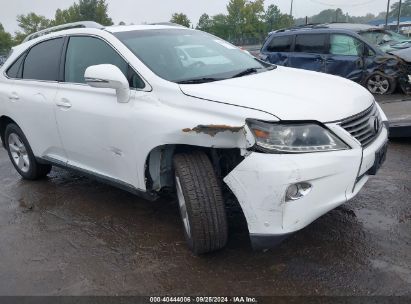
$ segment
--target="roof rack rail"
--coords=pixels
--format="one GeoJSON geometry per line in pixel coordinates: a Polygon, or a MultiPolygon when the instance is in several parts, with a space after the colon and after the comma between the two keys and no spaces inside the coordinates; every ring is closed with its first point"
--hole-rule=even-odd
{"type": "Polygon", "coordinates": [[[80,21],[82,22],[77,22],[59,25],[42,30],[29,35],[22,42],[26,42],[44,35],[55,32],[69,29],[78,28],[93,28],[100,29],[104,28],[104,26],[98,23],[91,21],[80,21]]]}
{"type": "Polygon", "coordinates": [[[186,27],[184,26],[176,23],[170,22],[154,22],[156,23],[151,23],[148,25],[160,25],[169,26],[182,27],[186,27]]]}
{"type": "Polygon", "coordinates": [[[292,31],[296,31],[304,29],[308,30],[311,29],[323,29],[328,28],[328,26],[324,24],[314,23],[310,24],[307,24],[295,26],[287,28],[283,28],[278,30],[273,31],[272,33],[278,33],[292,31]]]}

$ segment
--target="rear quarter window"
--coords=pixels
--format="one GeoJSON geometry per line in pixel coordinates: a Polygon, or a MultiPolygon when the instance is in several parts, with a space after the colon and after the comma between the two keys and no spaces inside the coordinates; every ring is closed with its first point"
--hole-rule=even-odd
{"type": "Polygon", "coordinates": [[[292,40],[292,36],[280,36],[278,37],[273,37],[266,48],[267,51],[270,52],[290,52],[291,48],[292,40]]]}
{"type": "Polygon", "coordinates": [[[8,77],[13,78],[22,78],[22,64],[26,55],[26,53],[23,53],[8,69],[6,73],[8,77]]]}
{"type": "Polygon", "coordinates": [[[327,35],[325,34],[302,34],[296,36],[295,48],[295,52],[310,53],[319,54],[323,54],[327,53],[326,47],[326,43],[327,35]]]}

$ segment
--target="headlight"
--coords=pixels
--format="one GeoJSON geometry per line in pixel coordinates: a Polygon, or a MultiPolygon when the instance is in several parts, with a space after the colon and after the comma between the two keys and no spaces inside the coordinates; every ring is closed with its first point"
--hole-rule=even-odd
{"type": "Polygon", "coordinates": [[[349,146],[328,130],[318,124],[312,123],[273,123],[260,121],[256,120],[248,119],[247,124],[254,134],[258,148],[262,149],[263,151],[275,153],[297,153],[320,152],[342,150],[349,149],[349,146]]]}

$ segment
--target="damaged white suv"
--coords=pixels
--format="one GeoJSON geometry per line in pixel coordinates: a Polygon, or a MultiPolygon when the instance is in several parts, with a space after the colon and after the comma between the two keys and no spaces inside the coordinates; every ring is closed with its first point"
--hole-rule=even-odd
{"type": "Polygon", "coordinates": [[[104,27],[91,23],[50,29],[33,35],[24,43],[16,47],[0,71],[0,136],[14,166],[23,178],[31,180],[46,177],[53,165],[74,169],[153,200],[163,193],[173,192],[177,195],[186,238],[191,250],[198,255],[225,247],[228,233],[224,199],[231,195],[237,199],[246,218],[252,243],[255,248],[269,248],[288,235],[305,227],[324,214],[354,197],[372,175],[376,174],[385,158],[387,146],[387,119],[371,94],[358,84],[342,78],[314,72],[274,66],[262,62],[221,39],[199,31],[174,26],[154,25],[104,27]],[[180,49],[193,45],[197,47],[189,56],[197,60],[187,65],[180,49]]]}

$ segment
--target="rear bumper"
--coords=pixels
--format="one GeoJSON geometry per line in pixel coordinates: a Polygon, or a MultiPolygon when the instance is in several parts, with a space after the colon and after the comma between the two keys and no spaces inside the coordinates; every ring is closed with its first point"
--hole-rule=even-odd
{"type": "Polygon", "coordinates": [[[272,154],[252,153],[229,174],[224,180],[229,187],[236,196],[242,208],[247,221],[252,243],[255,248],[268,248],[276,245],[290,234],[302,229],[326,213],[342,204],[357,195],[368,179],[367,173],[373,166],[376,153],[386,143],[388,131],[384,127],[377,139],[364,150],[359,146],[352,149],[343,151],[303,154],[272,154]],[[297,201],[287,202],[285,196],[287,187],[298,182],[306,182],[312,185],[311,192],[297,201]]]}

